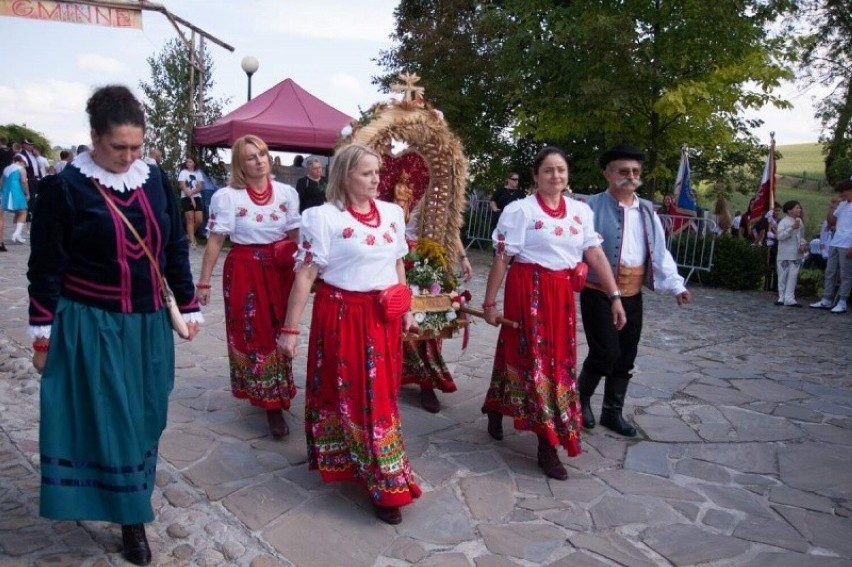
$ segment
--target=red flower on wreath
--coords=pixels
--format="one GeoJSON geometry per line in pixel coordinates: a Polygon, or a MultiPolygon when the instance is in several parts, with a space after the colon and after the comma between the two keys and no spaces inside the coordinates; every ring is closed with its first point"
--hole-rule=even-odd
{"type": "Polygon", "coordinates": [[[544,224],[542,220],[536,220],[536,221],[534,224],[534,228],[535,230],[539,230],[543,228],[544,226],[544,224]]]}
{"type": "Polygon", "coordinates": [[[554,234],[557,236],[561,236],[563,234],[564,230],[562,226],[556,226],[554,230],[554,234]]]}
{"type": "Polygon", "coordinates": [[[393,243],[394,242],[393,238],[390,233],[386,231],[386,232],[382,235],[385,241],[389,243],[393,243]]]}
{"type": "Polygon", "coordinates": [[[354,229],[350,227],[346,227],[342,232],[342,235],[344,239],[348,239],[352,237],[354,233],[354,229]]]}
{"type": "Polygon", "coordinates": [[[374,235],[369,233],[366,237],[365,241],[367,245],[372,246],[375,244],[376,240],[374,235]]]}
{"type": "Polygon", "coordinates": [[[240,207],[238,210],[238,216],[240,217],[246,217],[248,212],[246,208],[240,207]]]}

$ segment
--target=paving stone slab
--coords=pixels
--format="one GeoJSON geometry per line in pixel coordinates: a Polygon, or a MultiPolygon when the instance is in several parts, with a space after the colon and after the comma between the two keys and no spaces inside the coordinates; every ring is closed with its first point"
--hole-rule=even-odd
{"type": "Polygon", "coordinates": [[[673,482],[656,476],[638,473],[627,470],[612,470],[600,472],[597,476],[611,487],[625,495],[651,496],[657,498],[683,500],[697,502],[704,502],[705,498],[691,490],[679,486],[673,482]]]}
{"type": "Polygon", "coordinates": [[[465,506],[458,498],[451,487],[426,492],[412,505],[403,510],[404,521],[398,528],[400,534],[428,543],[439,544],[455,544],[475,538],[475,534],[472,523],[465,506]]]}
{"type": "Polygon", "coordinates": [[[846,446],[831,445],[818,443],[805,443],[783,447],[779,452],[778,456],[781,480],[788,486],[815,493],[832,498],[852,499],[852,454],[846,446]]]}
{"type": "Polygon", "coordinates": [[[796,553],[761,552],[748,563],[753,567],[848,567],[849,563],[848,559],[815,555],[807,555],[796,553]]]}
{"type": "Polygon", "coordinates": [[[779,513],[803,536],[814,545],[834,552],[852,561],[852,519],[795,508],[784,506],[774,505],[774,509],[779,513]]]}
{"type": "Polygon", "coordinates": [[[852,445],[852,430],[847,429],[828,424],[823,424],[803,423],[800,427],[812,438],[816,441],[847,446],[852,445]]]}
{"type": "Polygon", "coordinates": [[[729,405],[744,405],[755,401],[757,399],[737,389],[729,387],[719,387],[703,384],[692,384],[684,389],[682,393],[696,398],[710,404],[729,405]]]}
{"type": "Polygon", "coordinates": [[[580,503],[588,504],[598,499],[601,495],[611,491],[608,487],[593,476],[587,475],[582,476],[569,476],[568,480],[564,482],[554,481],[550,483],[550,488],[555,499],[571,504],[580,503]]]}
{"type": "Polygon", "coordinates": [[[467,556],[462,553],[435,553],[427,557],[417,563],[418,567],[470,567],[471,563],[467,556]]]}
{"type": "Polygon", "coordinates": [[[723,532],[729,532],[736,523],[737,519],[735,515],[727,511],[716,509],[709,509],[704,514],[700,522],[705,525],[716,529],[723,532]]]}
{"type": "Polygon", "coordinates": [[[544,563],[556,551],[566,545],[567,538],[561,530],[551,526],[539,524],[518,524],[498,525],[480,524],[479,529],[487,549],[494,554],[511,556],[538,564],[544,563]]]}
{"type": "Polygon", "coordinates": [[[802,508],[824,513],[833,513],[835,506],[833,501],[827,498],[808,492],[795,489],[782,485],[772,487],[769,492],[768,497],[771,502],[788,506],[802,508]]]}
{"type": "Polygon", "coordinates": [[[632,567],[654,567],[655,563],[641,552],[635,545],[625,538],[617,534],[598,534],[579,533],[569,537],[569,542],[579,549],[584,549],[609,559],[620,565],[632,567]]]}
{"type": "Polygon", "coordinates": [[[547,521],[570,530],[587,532],[592,530],[592,522],[590,516],[585,510],[575,507],[556,510],[546,510],[539,513],[539,517],[547,521]]]}
{"type": "Polygon", "coordinates": [[[262,474],[271,472],[285,468],[288,464],[284,457],[275,453],[258,451],[243,443],[224,440],[216,444],[211,452],[198,462],[187,469],[186,474],[195,484],[206,489],[208,486],[224,485],[230,482],[254,478],[262,474]]]}
{"type": "Polygon", "coordinates": [[[679,474],[703,480],[709,482],[721,484],[727,484],[731,479],[731,475],[725,468],[715,464],[690,458],[685,458],[677,461],[674,466],[674,471],[679,474]]]}
{"type": "Polygon", "coordinates": [[[627,447],[627,453],[624,462],[624,469],[644,473],[653,474],[667,478],[670,474],[669,456],[674,447],[669,444],[643,441],[627,447]]]}
{"type": "Polygon", "coordinates": [[[508,475],[504,473],[464,478],[459,483],[466,503],[474,519],[482,521],[495,521],[505,517],[512,511],[515,505],[515,499],[514,495],[515,487],[508,475]]]}
{"type": "Polygon", "coordinates": [[[519,564],[507,558],[496,555],[483,555],[475,558],[473,563],[477,567],[517,567],[519,564]]]}
{"type": "Polygon", "coordinates": [[[759,400],[774,402],[782,402],[810,397],[810,394],[790,387],[773,380],[763,379],[749,379],[745,380],[731,380],[730,384],[741,391],[759,400]]]}
{"type": "Polygon", "coordinates": [[[771,414],[781,417],[798,421],[812,422],[817,423],[822,422],[823,418],[823,414],[801,404],[793,403],[783,403],[777,405],[771,414]]]}
{"type": "Polygon", "coordinates": [[[778,450],[777,445],[768,443],[746,443],[728,444],[716,443],[714,444],[688,445],[684,450],[687,456],[721,465],[731,469],[746,473],[769,474],[778,474],[777,460],[778,450]]]}
{"type": "Polygon", "coordinates": [[[763,504],[762,500],[750,492],[738,487],[701,484],[702,485],[692,485],[695,490],[703,493],[718,506],[721,508],[731,510],[738,510],[749,515],[766,518],[773,516],[771,510],[763,504]]]}
{"type": "Polygon", "coordinates": [[[678,567],[683,566],[689,566],[716,561],[720,562],[738,557],[744,554],[751,547],[748,543],[737,539],[708,532],[694,526],[680,524],[669,526],[654,526],[643,531],[640,535],[641,540],[652,549],[678,567]]]}
{"type": "Polygon", "coordinates": [[[736,433],[736,441],[744,442],[757,441],[780,441],[797,439],[803,437],[803,431],[787,420],[782,418],[770,416],[740,408],[732,407],[721,407],[720,410],[730,422],[736,433]]]}
{"type": "Polygon", "coordinates": [[[347,566],[372,566],[384,550],[388,548],[396,536],[394,528],[374,518],[372,510],[359,509],[346,500],[336,495],[323,495],[286,515],[281,521],[263,530],[262,535],[281,554],[300,567],[323,567],[339,564],[341,551],[345,549],[347,566]]]}
{"type": "Polygon", "coordinates": [[[277,477],[273,476],[259,483],[248,486],[227,496],[221,503],[252,530],[262,529],[276,518],[305,501],[305,497],[300,494],[293,484],[277,477]]]}
{"type": "Polygon", "coordinates": [[[739,522],[733,532],[732,536],[749,541],[766,544],[788,549],[793,551],[804,552],[809,549],[808,541],[786,522],[775,518],[768,518],[753,516],[748,516],[739,522]]]}
{"type": "Polygon", "coordinates": [[[669,443],[692,442],[698,442],[702,439],[686,424],[678,417],[671,417],[647,415],[640,415],[635,418],[636,425],[650,441],[669,443]]]}
{"type": "Polygon", "coordinates": [[[580,551],[577,551],[546,565],[546,567],[609,567],[612,563],[602,561],[598,559],[580,551]]]}
{"type": "Polygon", "coordinates": [[[398,559],[411,563],[415,563],[428,556],[428,552],[422,544],[413,538],[407,537],[399,537],[394,540],[389,549],[384,552],[384,555],[391,558],[398,559]]]}
{"type": "Polygon", "coordinates": [[[633,524],[648,525],[653,525],[661,523],[668,524],[676,523],[679,519],[678,515],[665,503],[651,498],[607,495],[589,509],[596,530],[604,530],[633,524]]]}

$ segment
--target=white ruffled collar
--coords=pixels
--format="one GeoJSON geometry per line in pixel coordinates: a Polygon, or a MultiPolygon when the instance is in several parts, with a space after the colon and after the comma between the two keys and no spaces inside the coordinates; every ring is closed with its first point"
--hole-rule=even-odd
{"type": "Polygon", "coordinates": [[[94,162],[89,152],[84,152],[76,156],[72,163],[77,168],[87,177],[97,179],[102,185],[122,193],[132,191],[142,186],[148,179],[151,168],[140,159],[134,161],[127,172],[117,173],[110,172],[101,167],[94,162]]]}

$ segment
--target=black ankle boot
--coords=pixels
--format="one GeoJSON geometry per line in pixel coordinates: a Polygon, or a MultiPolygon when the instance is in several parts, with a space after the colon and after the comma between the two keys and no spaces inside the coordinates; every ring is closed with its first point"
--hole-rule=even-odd
{"type": "Polygon", "coordinates": [[[584,367],[578,378],[578,390],[581,404],[582,416],[582,424],[584,428],[591,429],[595,427],[596,423],[594,414],[591,407],[591,398],[595,391],[601,379],[601,376],[590,373],[584,367]]]}
{"type": "Polygon", "coordinates": [[[537,456],[538,464],[546,476],[559,480],[565,480],[569,477],[567,471],[559,459],[556,447],[550,445],[545,438],[538,436],[538,447],[537,456]]]}
{"type": "Polygon", "coordinates": [[[622,413],[624,401],[629,383],[629,378],[619,378],[607,377],[605,384],[605,390],[604,397],[600,419],[600,424],[617,433],[629,437],[634,437],[637,433],[636,428],[623,418],[622,413]]]}
{"type": "Polygon", "coordinates": [[[137,565],[147,565],[151,563],[152,556],[145,532],[144,524],[134,524],[132,525],[122,525],[122,533],[123,549],[122,554],[125,559],[130,562],[137,565]]]}
{"type": "Polygon", "coordinates": [[[496,440],[503,440],[502,414],[500,412],[483,408],[481,413],[485,413],[488,417],[487,431],[492,438],[496,440]]]}
{"type": "Polygon", "coordinates": [[[582,424],[585,429],[593,429],[596,424],[595,418],[591,406],[591,397],[580,395],[580,399],[582,415],[582,424]]]}

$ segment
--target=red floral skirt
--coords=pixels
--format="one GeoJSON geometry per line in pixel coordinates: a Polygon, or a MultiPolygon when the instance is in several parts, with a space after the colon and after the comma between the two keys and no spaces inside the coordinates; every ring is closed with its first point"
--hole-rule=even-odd
{"type": "Polygon", "coordinates": [[[547,438],[551,445],[562,445],[571,457],[581,453],[580,439],[581,413],[576,381],[576,317],[574,293],[569,280],[564,273],[552,271],[535,264],[516,263],[510,267],[506,280],[504,295],[504,317],[520,324],[516,330],[504,324],[499,334],[490,386],[482,409],[497,411],[514,419],[514,427],[518,430],[528,430],[547,438]]]}
{"type": "Polygon", "coordinates": [[[318,469],[324,482],[355,481],[366,487],[374,504],[382,506],[400,506],[408,504],[422,493],[415,481],[405,452],[397,399],[400,385],[402,340],[401,320],[386,322],[381,317],[375,292],[348,292],[321,282],[314,300],[307,365],[305,426],[309,468],[318,469]]]}
{"type": "Polygon", "coordinates": [[[276,339],[285,321],[287,303],[295,272],[276,269],[273,265],[271,245],[233,245],[224,262],[223,283],[226,328],[232,393],[235,397],[249,400],[251,404],[266,409],[289,409],[291,400],[296,394],[291,360],[277,352],[276,339]]]}
{"type": "Polygon", "coordinates": [[[441,354],[442,344],[441,339],[431,339],[416,341],[404,341],[403,346],[403,365],[402,384],[417,384],[423,389],[437,389],[446,393],[456,392],[457,388],[441,354]]]}

